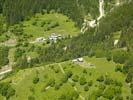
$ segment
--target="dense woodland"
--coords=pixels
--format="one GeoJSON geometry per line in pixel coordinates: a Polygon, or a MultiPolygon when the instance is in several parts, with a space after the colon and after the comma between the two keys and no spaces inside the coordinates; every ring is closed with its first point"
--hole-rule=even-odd
{"type": "Polygon", "coordinates": [[[3,10],[3,12],[6,17],[6,21],[10,24],[18,23],[18,22],[23,20],[33,15],[37,12],[49,12],[51,10],[56,10],[54,11],[62,13],[66,15],[72,19],[76,22],[76,25],[81,26],[83,21],[84,16],[88,14],[88,11],[94,17],[95,17],[99,14],[98,7],[99,1],[97,0],[79,0],[47,0],[16,0],[8,1],[10,0],[5,0],[3,10]]]}
{"type": "Polygon", "coordinates": [[[5,65],[7,65],[9,61],[8,58],[8,54],[9,48],[7,47],[0,47],[0,68],[5,65]]]}

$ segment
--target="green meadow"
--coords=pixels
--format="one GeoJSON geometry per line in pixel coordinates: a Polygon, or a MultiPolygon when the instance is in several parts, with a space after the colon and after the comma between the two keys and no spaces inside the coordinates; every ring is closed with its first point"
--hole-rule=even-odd
{"type": "Polygon", "coordinates": [[[54,33],[59,34],[63,36],[67,36],[69,35],[73,36],[77,35],[80,31],[76,26],[75,28],[75,23],[66,16],[62,14],[56,13],[43,14],[43,15],[40,13],[37,14],[33,17],[29,19],[28,20],[23,22],[24,29],[24,33],[32,36],[33,38],[34,39],[40,37],[48,38],[51,33],[54,33]]]}
{"type": "MultiPolygon", "coordinates": [[[[90,68],[86,66],[80,65],[80,63],[72,63],[72,61],[70,61],[59,63],[52,64],[38,67],[34,68],[31,68],[19,71],[2,81],[3,82],[8,82],[10,81],[12,86],[15,88],[16,92],[15,96],[11,97],[10,100],[29,100],[28,98],[32,97],[36,100],[60,100],[59,98],[63,97],[64,95],[68,96],[75,95],[76,97],[76,92],[79,96],[73,100],[82,100],[83,98],[86,100],[96,100],[95,95],[99,93],[99,91],[104,94],[104,92],[108,90],[111,86],[116,86],[113,84],[105,85],[105,88],[102,92],[100,89],[99,86],[106,83],[102,82],[97,81],[97,80],[100,76],[109,77],[115,81],[122,83],[121,92],[121,94],[124,98],[124,100],[127,98],[125,97],[130,95],[130,89],[127,83],[125,83],[125,75],[119,72],[115,72],[115,68],[116,64],[112,61],[108,61],[104,58],[94,58],[84,57],[85,63],[89,64],[93,64],[95,66],[94,68],[90,68]],[[66,73],[70,73],[73,75],[67,79],[69,80],[65,80],[65,77],[64,77],[66,73]],[[84,77],[86,82],[84,84],[80,84],[80,81],[81,77],[84,77]],[[35,77],[38,77],[39,80],[35,85],[33,81],[35,77]],[[74,76],[78,76],[78,77],[77,81],[74,81],[74,76]],[[86,91],[85,88],[89,88],[86,91]],[[53,83],[50,82],[52,81],[53,83]]],[[[110,100],[102,96],[99,96],[98,100],[110,100]]],[[[0,95],[1,100],[5,100],[3,99],[0,95]]]]}

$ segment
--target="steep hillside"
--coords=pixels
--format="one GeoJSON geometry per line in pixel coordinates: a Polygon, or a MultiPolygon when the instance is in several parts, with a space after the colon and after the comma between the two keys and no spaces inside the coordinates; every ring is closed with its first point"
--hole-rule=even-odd
{"type": "MultiPolygon", "coordinates": [[[[98,33],[99,35],[98,35],[100,39],[100,36],[108,37],[106,36],[109,36],[111,38],[113,36],[113,32],[122,31],[120,46],[121,47],[126,47],[124,46],[130,47],[127,49],[133,50],[131,49],[132,47],[131,43],[129,43],[133,40],[131,39],[132,37],[132,33],[133,17],[133,1],[129,1],[131,2],[128,2],[122,5],[109,13],[108,14],[106,17],[101,20],[99,26],[97,35],[98,33]],[[125,36],[126,40],[122,40],[122,38],[124,38],[125,36]],[[130,42],[126,42],[129,41],[130,41],[130,42]],[[131,46],[129,46],[130,44],[131,46]]],[[[103,39],[102,37],[101,39],[103,39]]]]}
{"type": "MultiPolygon", "coordinates": [[[[133,100],[133,0],[63,0],[3,0],[0,4],[0,43],[0,66],[0,79],[4,79],[0,81],[0,100],[47,100],[133,100]],[[7,74],[3,74],[3,70],[7,65],[11,66],[11,73],[7,74]],[[79,29],[79,28],[81,28],[81,33],[79,29]]],[[[10,69],[6,68],[4,71],[10,69]]]]}
{"type": "MultiPolygon", "coordinates": [[[[7,22],[10,24],[18,23],[18,22],[23,20],[28,17],[34,15],[34,13],[39,12],[45,12],[45,11],[49,12],[51,10],[56,10],[54,11],[58,12],[62,13],[66,15],[75,21],[77,25],[81,27],[83,20],[85,16],[86,15],[90,15],[94,20],[99,14],[99,0],[67,0],[34,0],[16,0],[8,1],[10,0],[5,0],[4,8],[3,10],[4,14],[6,17],[7,22]],[[16,5],[18,6],[15,6],[16,5]]],[[[106,11],[108,11],[114,6],[115,0],[111,0],[113,2],[110,2],[110,0],[107,0],[105,2],[106,11]]]]}
{"type": "MultiPolygon", "coordinates": [[[[132,27],[133,13],[132,15],[133,6],[133,2],[129,2],[131,3],[123,4],[125,5],[121,6],[108,14],[107,16],[100,21],[99,26],[98,28],[97,26],[97,30],[93,29],[92,31],[92,29],[87,32],[83,35],[79,35],[78,37],[75,37],[69,40],[72,42],[67,42],[66,44],[62,43],[58,46],[54,45],[49,48],[47,48],[39,55],[43,56],[41,58],[43,59],[43,58],[47,61],[48,59],[52,61],[52,58],[54,62],[55,61],[60,59],[62,58],[58,55],[65,55],[61,57],[65,59],[72,58],[85,55],[91,55],[92,51],[93,53],[94,54],[97,50],[102,52],[105,51],[105,52],[109,50],[109,51],[114,48],[114,46],[113,41],[114,43],[113,37],[113,33],[121,30],[122,31],[126,30],[127,29],[132,27]],[[67,49],[66,51],[62,51],[64,50],[61,48],[65,47],[66,45],[67,49]],[[52,55],[50,56],[49,56],[51,51],[55,55],[52,55]],[[52,57],[53,56],[54,56],[54,58],[52,57]],[[44,56],[42,55],[46,55],[44,56]],[[75,52],[76,51],[78,52],[75,52]]],[[[126,39],[127,42],[128,40],[130,44],[127,44],[129,48],[130,47],[131,49],[132,45],[131,44],[132,39],[131,38],[133,37],[128,37],[131,36],[131,35],[124,33],[125,35],[129,35],[129,36],[125,37],[129,39],[126,39]]],[[[119,41],[121,42],[123,40],[119,41]]],[[[130,34],[132,34],[131,32],[130,34]]]]}
{"type": "MultiPolygon", "coordinates": [[[[11,86],[15,89],[15,95],[10,95],[10,96],[9,100],[98,100],[105,100],[109,99],[120,100],[124,100],[131,95],[129,86],[127,84],[124,80],[125,80],[125,77],[123,73],[117,72],[115,70],[115,66],[118,65],[113,62],[109,62],[104,58],[92,58],[84,57],[84,63],[73,63],[70,61],[59,63],[52,64],[35,68],[25,69],[26,70],[21,70],[10,77],[2,81],[4,83],[10,82],[11,86]],[[29,99],[32,98],[34,99],[29,99]]],[[[0,95],[0,99],[4,100],[4,98],[8,96],[8,95],[4,97],[0,95]]]]}

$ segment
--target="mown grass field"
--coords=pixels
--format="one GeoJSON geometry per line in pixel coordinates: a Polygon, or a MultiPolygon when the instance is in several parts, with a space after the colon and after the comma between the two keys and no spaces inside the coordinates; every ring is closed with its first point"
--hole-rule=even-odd
{"type": "MultiPolygon", "coordinates": [[[[35,97],[35,100],[58,100],[59,97],[63,94],[69,94],[71,90],[72,91],[75,91],[74,87],[76,88],[78,93],[87,100],[89,99],[87,99],[90,95],[91,99],[91,100],[95,100],[93,97],[93,95],[98,89],[99,84],[102,84],[97,81],[96,81],[99,76],[103,75],[107,75],[113,79],[114,80],[116,80],[122,83],[123,84],[122,89],[122,95],[124,98],[124,100],[126,100],[126,96],[129,96],[130,94],[130,89],[126,83],[125,82],[125,75],[119,72],[115,72],[115,63],[111,61],[109,62],[104,58],[97,58],[93,57],[93,58],[84,57],[85,61],[88,63],[94,64],[95,66],[95,68],[86,68],[82,66],[82,67],[78,64],[74,64],[70,61],[59,63],[49,65],[33,68],[22,70],[21,70],[3,81],[3,82],[12,81],[11,84],[15,89],[16,91],[16,95],[10,98],[10,100],[28,100],[28,96],[32,96],[31,95],[35,97]],[[73,75],[72,76],[76,75],[80,76],[78,77],[85,76],[87,82],[92,81],[92,86],[89,86],[89,90],[88,91],[84,91],[84,87],[87,85],[80,85],[79,82],[75,82],[74,81],[75,85],[73,88],[71,81],[68,80],[65,84],[64,82],[63,85],[57,90],[56,91],[54,86],[47,89],[48,90],[42,91],[42,90],[46,88],[45,86],[50,79],[55,79],[55,84],[56,84],[60,83],[62,78],[64,74],[61,69],[62,68],[63,69],[65,73],[69,71],[72,71],[73,75]],[[33,84],[33,80],[36,75],[39,77],[39,81],[37,84],[33,84]],[[82,72],[86,69],[86,73],[82,72]],[[34,92],[30,90],[34,88],[34,92]]],[[[101,97],[97,100],[109,100],[102,97],[101,97]]],[[[4,98],[0,96],[0,100],[4,100],[4,98]]],[[[82,100],[83,99],[79,96],[78,100],[82,100]]],[[[110,86],[106,86],[107,89],[110,86]]]]}
{"type": "Polygon", "coordinates": [[[75,28],[75,23],[67,17],[64,15],[57,13],[53,13],[41,15],[43,14],[39,13],[37,14],[33,17],[27,21],[25,21],[23,22],[24,28],[24,33],[30,35],[34,36],[33,37],[33,39],[40,37],[44,37],[46,38],[50,35],[52,34],[50,33],[55,33],[59,34],[63,36],[67,36],[69,35],[73,36],[77,35],[80,31],[76,26],[75,28]],[[53,28],[49,28],[54,24],[59,24],[56,26],[57,25],[53,26],[53,28]]]}

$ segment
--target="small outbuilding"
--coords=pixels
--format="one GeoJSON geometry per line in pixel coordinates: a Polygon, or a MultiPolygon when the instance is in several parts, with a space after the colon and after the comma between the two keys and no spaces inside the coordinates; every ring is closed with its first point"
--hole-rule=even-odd
{"type": "Polygon", "coordinates": [[[119,42],[118,38],[117,40],[114,41],[114,46],[118,46],[117,45],[119,42]]]}
{"type": "Polygon", "coordinates": [[[84,60],[83,58],[77,58],[72,60],[73,63],[80,62],[80,63],[85,61],[84,60]]]}
{"type": "Polygon", "coordinates": [[[55,34],[57,33],[53,33],[49,36],[49,40],[53,41],[57,41],[57,40],[62,38],[62,36],[60,35],[55,34]]]}

